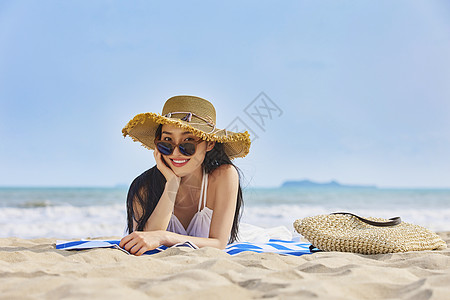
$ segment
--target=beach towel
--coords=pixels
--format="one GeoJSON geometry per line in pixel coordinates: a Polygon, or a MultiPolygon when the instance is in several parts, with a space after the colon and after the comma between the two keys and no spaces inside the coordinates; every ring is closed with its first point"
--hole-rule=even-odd
{"type": "MultiPolygon", "coordinates": [[[[310,254],[316,252],[318,249],[313,249],[310,243],[305,243],[294,240],[286,241],[288,240],[270,239],[268,242],[260,243],[240,242],[229,244],[223,251],[231,255],[235,255],[247,251],[262,253],[275,253],[285,255],[299,256],[305,254],[310,254]]],[[[115,248],[130,254],[129,252],[119,246],[120,240],[79,240],[75,241],[57,241],[56,245],[56,249],[65,250],[81,250],[97,248],[115,248]]],[[[196,245],[187,241],[187,242],[176,244],[171,247],[186,247],[194,249],[199,249],[196,245]]],[[[163,245],[155,249],[145,252],[146,255],[155,254],[170,248],[163,245]]]]}

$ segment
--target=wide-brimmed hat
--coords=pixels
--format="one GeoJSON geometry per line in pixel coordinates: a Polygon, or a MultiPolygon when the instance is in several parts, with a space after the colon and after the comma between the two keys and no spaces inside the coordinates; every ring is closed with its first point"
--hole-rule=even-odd
{"type": "Polygon", "coordinates": [[[188,131],[206,141],[213,141],[223,143],[225,152],[231,159],[239,157],[243,157],[248,154],[251,142],[249,133],[247,131],[240,133],[231,132],[225,129],[220,129],[216,128],[216,112],[214,106],[208,101],[199,97],[182,95],[184,96],[174,96],[166,101],[162,110],[162,114],[154,113],[142,113],[137,115],[131,120],[127,124],[122,130],[124,138],[128,135],[135,141],[141,142],[143,146],[151,150],[155,149],[154,139],[157,128],[161,124],[168,124],[177,126],[188,131]]]}

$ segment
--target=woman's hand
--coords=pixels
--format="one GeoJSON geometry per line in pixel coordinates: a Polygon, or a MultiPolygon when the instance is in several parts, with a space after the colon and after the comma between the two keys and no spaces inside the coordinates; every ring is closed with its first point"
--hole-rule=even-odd
{"type": "Polygon", "coordinates": [[[139,256],[143,254],[147,251],[152,250],[162,245],[166,231],[135,231],[130,234],[122,238],[119,244],[119,246],[126,250],[132,254],[139,256]]]}
{"type": "Polygon", "coordinates": [[[166,179],[166,182],[169,183],[174,184],[178,186],[181,180],[181,178],[174,173],[172,169],[168,166],[166,164],[163,159],[162,154],[157,150],[159,149],[155,148],[154,152],[155,162],[156,160],[158,170],[161,172],[166,179]]]}

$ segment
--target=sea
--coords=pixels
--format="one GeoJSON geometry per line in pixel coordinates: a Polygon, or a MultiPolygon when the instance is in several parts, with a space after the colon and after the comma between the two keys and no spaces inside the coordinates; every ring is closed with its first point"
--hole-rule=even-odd
{"type": "MultiPolygon", "coordinates": [[[[243,188],[244,206],[241,222],[265,228],[284,226],[294,234],[293,221],[304,217],[337,212],[350,212],[365,217],[375,217],[388,218],[400,216],[403,221],[423,226],[434,231],[450,231],[450,189],[343,188],[317,187],[308,188],[304,187],[254,188],[243,188]]],[[[126,234],[126,205],[127,187],[96,188],[92,187],[68,188],[34,188],[0,187],[0,237],[77,239],[84,238],[122,236],[126,234]]]]}

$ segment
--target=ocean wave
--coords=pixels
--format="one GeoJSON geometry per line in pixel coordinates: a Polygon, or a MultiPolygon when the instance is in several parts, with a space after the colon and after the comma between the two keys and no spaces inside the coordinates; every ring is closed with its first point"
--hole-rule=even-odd
{"type": "MultiPolygon", "coordinates": [[[[6,207],[0,209],[0,237],[38,238],[43,237],[65,239],[77,239],[91,237],[120,236],[125,235],[126,219],[126,212],[124,204],[116,204],[103,206],[52,206],[28,208],[6,207]]],[[[359,208],[353,209],[343,206],[297,205],[282,204],[278,205],[246,205],[241,220],[242,222],[266,228],[285,226],[294,234],[293,222],[298,219],[310,216],[342,211],[351,212],[364,217],[370,216],[375,217],[389,218],[399,216],[406,222],[423,226],[435,231],[450,231],[450,209],[428,208],[418,209],[414,208],[364,209],[359,208]]]]}
{"type": "Polygon", "coordinates": [[[291,205],[281,204],[283,205],[261,206],[247,206],[241,218],[242,222],[253,224],[263,227],[273,227],[282,225],[292,230],[294,221],[305,217],[323,214],[328,214],[336,212],[350,212],[365,217],[373,217],[390,218],[400,216],[404,222],[415,224],[428,228],[435,231],[450,231],[450,208],[443,209],[437,208],[390,208],[386,209],[382,208],[375,209],[371,208],[370,209],[364,208],[350,209],[346,206],[317,206],[291,205]]]}
{"type": "Polygon", "coordinates": [[[41,201],[29,201],[24,203],[20,203],[18,206],[18,207],[25,208],[32,208],[43,207],[54,206],[54,205],[51,201],[45,200],[41,201]]]}
{"type": "Polygon", "coordinates": [[[43,237],[68,238],[79,238],[103,236],[123,236],[126,223],[126,213],[124,205],[94,206],[77,207],[68,205],[66,206],[53,206],[29,208],[16,208],[12,207],[0,208],[0,237],[38,238],[43,237]]]}

